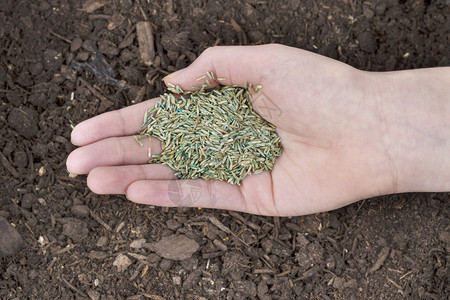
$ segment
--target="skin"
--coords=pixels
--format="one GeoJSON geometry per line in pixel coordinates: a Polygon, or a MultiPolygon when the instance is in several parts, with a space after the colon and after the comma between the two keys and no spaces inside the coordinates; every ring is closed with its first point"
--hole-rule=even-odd
{"type": "Polygon", "coordinates": [[[92,191],[99,194],[126,194],[128,199],[137,203],[161,206],[188,206],[226,209],[264,215],[289,216],[308,214],[335,209],[359,200],[386,194],[403,192],[450,191],[450,67],[441,68],[378,73],[360,71],[340,62],[299,49],[278,45],[238,47],[216,47],[208,49],[190,66],[164,78],[165,83],[179,84],[185,91],[204,82],[195,80],[210,71],[226,79],[222,84],[244,86],[245,82],[264,86],[252,99],[254,109],[275,126],[283,144],[283,151],[272,171],[246,177],[240,186],[217,181],[191,180],[177,180],[172,170],[166,166],[147,164],[149,146],[154,154],[161,153],[160,143],[155,139],[144,141],[144,147],[140,147],[133,138],[143,121],[143,113],[159,99],[154,99],[116,111],[105,113],[78,124],[72,132],[72,142],[79,147],[70,154],[67,160],[68,171],[78,174],[88,174],[87,183],[92,191]]]}

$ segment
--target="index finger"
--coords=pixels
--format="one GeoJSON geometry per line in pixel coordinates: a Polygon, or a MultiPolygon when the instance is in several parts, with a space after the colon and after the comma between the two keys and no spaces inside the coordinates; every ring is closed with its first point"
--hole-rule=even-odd
{"type": "Polygon", "coordinates": [[[107,138],[133,135],[137,133],[140,127],[144,122],[145,111],[153,107],[160,98],[153,98],[153,99],[114,111],[104,113],[84,121],[75,126],[71,134],[71,140],[74,145],[83,146],[107,138]]]}

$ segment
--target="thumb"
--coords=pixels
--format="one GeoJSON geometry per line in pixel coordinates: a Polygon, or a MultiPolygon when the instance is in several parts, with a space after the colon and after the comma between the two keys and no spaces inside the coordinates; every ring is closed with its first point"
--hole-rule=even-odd
{"type": "Polygon", "coordinates": [[[243,87],[250,82],[254,87],[258,84],[263,84],[262,79],[265,78],[268,71],[267,67],[269,62],[269,58],[273,57],[275,48],[283,46],[277,45],[264,45],[260,46],[221,46],[208,48],[187,68],[177,71],[167,76],[163,79],[166,85],[171,86],[169,84],[178,85],[184,90],[195,90],[195,87],[200,88],[202,84],[209,83],[211,87],[221,84],[224,85],[237,85],[243,87]],[[206,76],[207,72],[212,73],[214,77],[206,76]]]}

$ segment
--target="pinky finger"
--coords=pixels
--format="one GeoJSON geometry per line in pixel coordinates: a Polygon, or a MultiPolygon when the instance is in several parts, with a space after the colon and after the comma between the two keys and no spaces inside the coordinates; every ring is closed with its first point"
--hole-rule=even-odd
{"type": "Polygon", "coordinates": [[[243,198],[238,186],[234,186],[224,182],[212,181],[214,180],[207,181],[198,179],[196,180],[142,180],[133,182],[127,189],[127,198],[133,202],[150,205],[170,207],[195,207],[212,208],[242,211],[246,206],[243,198]]]}

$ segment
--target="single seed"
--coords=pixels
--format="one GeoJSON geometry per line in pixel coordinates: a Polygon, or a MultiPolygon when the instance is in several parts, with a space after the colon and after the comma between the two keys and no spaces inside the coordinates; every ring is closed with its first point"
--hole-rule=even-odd
{"type": "Polygon", "coordinates": [[[136,136],[138,135],[135,135],[133,136],[135,140],[139,143],[139,145],[143,147],[143,144],[140,140],[140,139],[142,136],[143,135],[136,136]]]}

